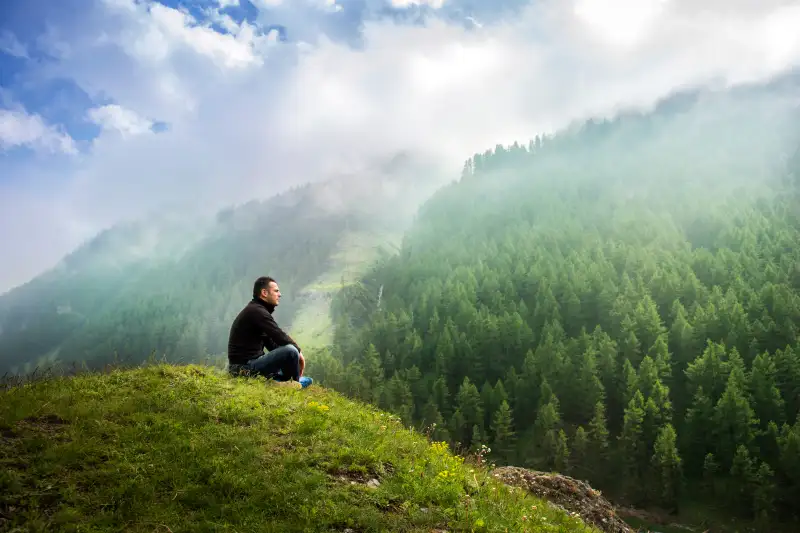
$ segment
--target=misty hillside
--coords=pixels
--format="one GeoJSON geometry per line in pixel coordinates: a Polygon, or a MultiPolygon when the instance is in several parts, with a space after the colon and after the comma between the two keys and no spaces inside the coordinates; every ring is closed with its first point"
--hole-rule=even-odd
{"type": "Polygon", "coordinates": [[[334,303],[338,328],[331,353],[314,361],[314,373],[325,384],[388,409],[421,428],[435,424],[434,436],[465,450],[488,444],[497,463],[563,472],[587,480],[620,503],[678,513],[687,521],[719,531],[742,531],[743,523],[760,531],[777,531],[781,522],[797,524],[800,495],[800,229],[800,118],[795,84],[680,95],[652,111],[593,121],[558,134],[475,155],[466,162],[462,178],[442,189],[423,205],[398,254],[377,265],[359,283],[341,292],[334,303]]]}
{"type": "Polygon", "coordinates": [[[151,354],[173,361],[197,361],[225,355],[229,326],[235,315],[251,297],[253,280],[264,274],[278,279],[284,297],[275,318],[307,346],[328,342],[331,328],[328,309],[331,295],[344,283],[349,283],[394,242],[411,217],[421,197],[405,193],[408,186],[423,194],[434,184],[418,184],[420,162],[402,153],[354,175],[346,175],[291,190],[264,201],[254,201],[203,217],[189,217],[167,213],[150,220],[129,223],[106,230],[63,259],[54,269],[0,297],[0,372],[26,372],[55,364],[85,363],[92,367],[116,360],[130,362],[145,361],[151,354]]]}

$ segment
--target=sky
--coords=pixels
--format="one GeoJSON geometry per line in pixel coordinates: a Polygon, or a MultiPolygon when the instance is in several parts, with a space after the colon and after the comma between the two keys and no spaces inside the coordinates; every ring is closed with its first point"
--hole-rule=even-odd
{"type": "Polygon", "coordinates": [[[591,115],[608,116],[625,107],[645,109],[677,89],[765,81],[798,65],[800,54],[800,0],[46,0],[2,0],[0,10],[0,292],[31,279],[98,232],[122,220],[146,219],[154,213],[212,212],[226,206],[269,196],[290,187],[361,169],[405,152],[429,159],[449,180],[457,177],[466,157],[501,143],[523,142],[591,115]]]}

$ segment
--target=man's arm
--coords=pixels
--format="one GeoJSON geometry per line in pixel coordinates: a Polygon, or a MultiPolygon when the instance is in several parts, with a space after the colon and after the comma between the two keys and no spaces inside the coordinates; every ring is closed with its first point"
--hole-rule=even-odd
{"type": "Polygon", "coordinates": [[[301,353],[302,351],[298,344],[287,334],[280,328],[269,312],[265,311],[259,314],[259,325],[262,337],[272,338],[279,346],[281,346],[289,344],[294,345],[301,353]]]}

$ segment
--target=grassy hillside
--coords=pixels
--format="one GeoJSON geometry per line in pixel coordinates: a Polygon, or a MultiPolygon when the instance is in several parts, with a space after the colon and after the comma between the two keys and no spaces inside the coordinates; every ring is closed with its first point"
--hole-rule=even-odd
{"type": "Polygon", "coordinates": [[[453,456],[446,447],[401,426],[397,418],[317,386],[299,392],[257,379],[233,379],[212,367],[157,365],[138,369],[47,380],[5,390],[0,401],[0,530],[5,531],[272,531],[441,531],[588,532],[594,530],[541,501],[500,484],[482,467],[453,456]]]}

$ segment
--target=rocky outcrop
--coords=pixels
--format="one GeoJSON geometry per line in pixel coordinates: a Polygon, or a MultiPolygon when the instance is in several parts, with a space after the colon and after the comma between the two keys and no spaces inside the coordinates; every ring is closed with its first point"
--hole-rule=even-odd
{"type": "Polygon", "coordinates": [[[533,471],[518,467],[508,466],[493,470],[493,475],[505,484],[525,489],[534,495],[547,501],[571,514],[578,514],[585,523],[593,525],[605,533],[635,533],[634,529],[627,525],[618,515],[614,506],[597,491],[586,483],[563,475],[533,471]]]}

